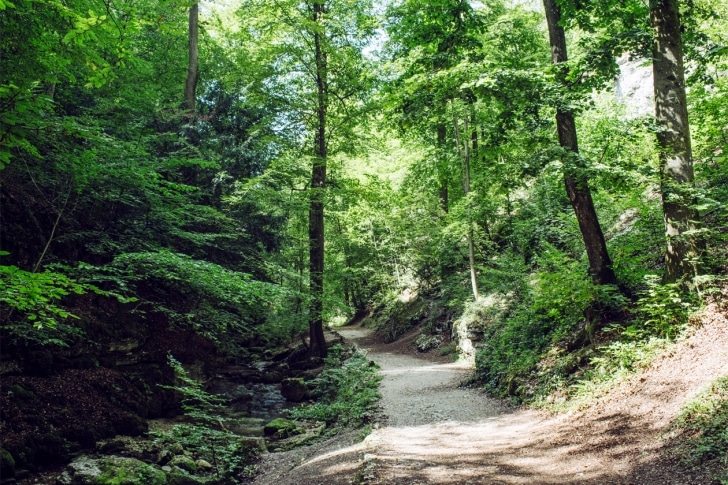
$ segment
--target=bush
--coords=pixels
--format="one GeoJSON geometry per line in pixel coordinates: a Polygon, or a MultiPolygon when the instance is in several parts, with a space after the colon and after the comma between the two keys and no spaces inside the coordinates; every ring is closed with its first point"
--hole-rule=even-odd
{"type": "Polygon", "coordinates": [[[316,395],[320,396],[318,403],[294,408],[289,412],[294,419],[308,419],[327,422],[327,426],[346,427],[358,427],[368,423],[372,416],[376,404],[379,398],[378,387],[381,377],[377,374],[378,366],[366,358],[366,353],[358,348],[350,357],[346,358],[343,349],[340,345],[331,347],[324,371],[314,381],[316,395]]]}
{"type": "Polygon", "coordinates": [[[718,471],[717,479],[723,484],[728,484],[728,376],[724,376],[715,381],[697,397],[683,408],[679,416],[672,426],[672,430],[678,433],[680,438],[674,451],[686,464],[694,466],[712,464],[718,471]]]}
{"type": "Polygon", "coordinates": [[[222,416],[223,406],[223,399],[204,391],[200,383],[189,377],[182,365],[169,355],[169,363],[180,383],[178,386],[162,386],[182,394],[182,409],[191,422],[173,425],[168,431],[156,432],[156,441],[169,444],[176,443],[212,464],[216,475],[216,483],[225,484],[239,483],[238,478],[252,474],[251,464],[257,457],[261,450],[235,434],[220,427],[224,420],[222,416]]]}

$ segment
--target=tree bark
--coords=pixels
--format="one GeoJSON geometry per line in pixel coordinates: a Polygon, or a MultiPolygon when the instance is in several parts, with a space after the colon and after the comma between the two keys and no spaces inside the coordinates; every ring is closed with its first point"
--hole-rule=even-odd
{"type": "Polygon", "coordinates": [[[194,0],[189,10],[189,24],[188,47],[188,70],[186,79],[184,96],[186,109],[194,115],[196,104],[196,90],[198,79],[198,59],[199,55],[198,42],[199,37],[198,33],[199,7],[198,1],[194,0]]]}
{"type": "MultiPolygon", "coordinates": [[[[469,142],[467,137],[468,131],[467,119],[464,120],[464,135],[461,137],[457,115],[453,109],[453,115],[455,139],[458,153],[462,161],[463,171],[463,191],[466,198],[466,209],[468,229],[467,239],[468,241],[469,266],[471,279],[471,285],[474,297],[477,300],[479,296],[474,254],[474,233],[471,219],[469,202],[467,198],[470,191],[470,162],[471,154],[469,142]]],[[[477,145],[477,140],[473,142],[477,145]]]]}
{"type": "MultiPolygon", "coordinates": [[[[440,207],[446,214],[449,209],[449,197],[447,172],[445,168],[443,168],[444,163],[443,160],[438,160],[439,170],[439,201],[440,207]]],[[[445,149],[446,139],[446,126],[443,122],[437,125],[437,142],[438,156],[442,158],[442,154],[445,149]]]]}
{"type": "Polygon", "coordinates": [[[699,254],[699,245],[695,238],[684,233],[697,228],[700,216],[692,207],[694,199],[690,192],[694,179],[685,85],[680,20],[677,0],[650,0],[650,17],[654,35],[652,54],[656,121],[659,128],[657,135],[660,152],[661,191],[666,232],[666,264],[664,282],[675,282],[697,273],[696,264],[699,254]]]}
{"type": "MultiPolygon", "coordinates": [[[[327,157],[326,129],[328,100],[328,85],[326,52],[322,44],[323,40],[323,30],[317,29],[314,33],[315,60],[317,92],[317,125],[314,143],[314,152],[311,183],[311,194],[309,215],[310,283],[311,301],[309,315],[310,351],[324,358],[327,354],[327,350],[323,330],[323,318],[324,234],[324,194],[326,183],[327,157]]],[[[325,10],[324,0],[313,0],[313,21],[322,26],[325,10]]]]}
{"type": "MultiPolygon", "coordinates": [[[[612,268],[612,263],[608,253],[604,236],[594,206],[588,182],[585,176],[567,166],[564,170],[564,179],[566,190],[577,219],[586,249],[589,262],[589,272],[595,284],[616,284],[617,280],[612,268]]],[[[547,20],[552,56],[552,64],[557,65],[567,61],[566,43],[564,30],[558,23],[560,19],[560,10],[554,0],[543,0],[547,20]]],[[[557,107],[556,122],[560,145],[567,150],[576,154],[578,153],[578,143],[574,117],[572,113],[557,107]]]]}

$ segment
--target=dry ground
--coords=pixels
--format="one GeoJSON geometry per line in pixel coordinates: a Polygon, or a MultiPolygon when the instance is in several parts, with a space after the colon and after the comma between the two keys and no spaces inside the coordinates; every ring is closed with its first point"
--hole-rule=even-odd
{"type": "Polygon", "coordinates": [[[682,405],[717,377],[728,374],[728,320],[713,307],[691,335],[660,357],[648,368],[580,411],[553,416],[530,410],[514,410],[474,389],[459,388],[459,384],[471,371],[459,364],[413,354],[406,340],[389,345],[378,343],[368,331],[357,327],[340,330],[346,338],[369,350],[369,356],[382,367],[382,420],[364,441],[359,441],[356,433],[345,434],[307,448],[268,455],[261,466],[261,473],[254,483],[261,485],[349,484],[354,483],[385,484],[710,484],[709,472],[702,470],[684,470],[665,453],[664,429],[677,415],[682,405]]]}

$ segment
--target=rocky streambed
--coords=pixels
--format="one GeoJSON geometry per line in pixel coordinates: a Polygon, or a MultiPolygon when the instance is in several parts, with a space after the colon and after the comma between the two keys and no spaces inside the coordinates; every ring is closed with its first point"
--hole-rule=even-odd
{"type": "Polygon", "coordinates": [[[56,467],[43,470],[43,462],[39,468],[16,466],[11,455],[4,453],[1,485],[52,485],[115,485],[158,484],[183,485],[231,483],[252,474],[257,457],[270,451],[288,450],[316,440],[326,428],[324,423],[308,421],[296,422],[286,419],[287,411],[300,403],[309,401],[315,392],[314,380],[324,367],[320,360],[298,359],[290,349],[274,355],[267,354],[268,360],[255,361],[249,365],[231,365],[220,367],[212,377],[208,377],[201,389],[203,395],[219,397],[223,405],[212,412],[199,410],[204,416],[190,412],[171,418],[147,419],[148,432],[132,436],[118,435],[69,452],[70,463],[62,468],[56,467]]]}

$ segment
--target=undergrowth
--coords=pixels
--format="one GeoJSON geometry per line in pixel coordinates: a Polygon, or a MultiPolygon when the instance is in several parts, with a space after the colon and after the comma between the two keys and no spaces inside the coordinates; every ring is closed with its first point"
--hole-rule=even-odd
{"type": "Polygon", "coordinates": [[[724,376],[714,381],[709,387],[684,407],[676,421],[672,424],[672,430],[679,438],[673,452],[686,464],[692,466],[704,466],[708,465],[717,470],[716,479],[723,485],[728,484],[728,376],[724,376]]]}
{"type": "Polygon", "coordinates": [[[364,351],[357,349],[349,356],[342,346],[337,345],[329,349],[329,355],[325,361],[325,369],[314,381],[316,394],[320,398],[315,403],[294,408],[290,412],[291,418],[324,421],[330,429],[349,427],[354,428],[364,426],[371,420],[379,397],[378,387],[381,377],[377,374],[378,366],[368,359],[364,351]]]}
{"type": "Polygon", "coordinates": [[[222,415],[224,400],[203,390],[201,384],[189,376],[180,363],[170,355],[168,360],[180,385],[163,387],[177,391],[182,395],[182,409],[189,422],[176,424],[166,431],[154,433],[156,441],[168,445],[181,446],[187,451],[192,452],[193,456],[200,457],[212,464],[215,477],[205,482],[217,485],[237,484],[241,478],[252,476],[254,468],[252,464],[258,457],[260,450],[254,443],[225,429],[222,415]]]}

